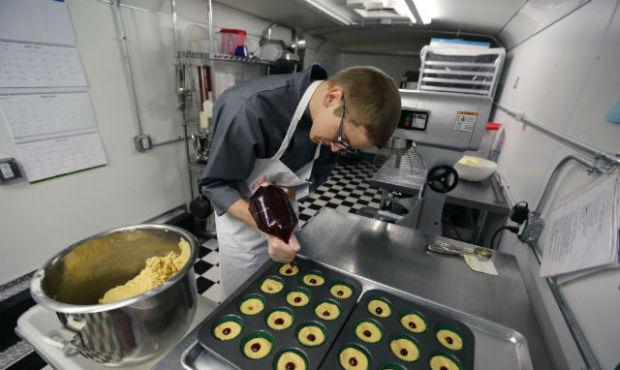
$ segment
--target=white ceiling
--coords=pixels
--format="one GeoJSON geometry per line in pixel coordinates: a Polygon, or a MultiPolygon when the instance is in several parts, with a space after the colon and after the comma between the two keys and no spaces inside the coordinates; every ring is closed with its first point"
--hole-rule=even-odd
{"type": "MultiPolygon", "coordinates": [[[[409,42],[418,38],[423,45],[430,37],[442,37],[441,31],[461,32],[461,35],[471,33],[495,36],[512,16],[521,8],[525,0],[430,0],[433,14],[433,19],[430,25],[386,25],[342,26],[307,5],[301,0],[224,0],[217,3],[243,11],[264,19],[292,28],[301,29],[311,34],[342,45],[357,44],[362,40],[366,43],[379,43],[388,41],[392,42],[405,37],[409,42]]],[[[354,13],[349,9],[345,9],[346,0],[321,0],[343,8],[342,11],[354,13]]],[[[444,33],[443,37],[453,37],[448,35],[444,33]]]]}

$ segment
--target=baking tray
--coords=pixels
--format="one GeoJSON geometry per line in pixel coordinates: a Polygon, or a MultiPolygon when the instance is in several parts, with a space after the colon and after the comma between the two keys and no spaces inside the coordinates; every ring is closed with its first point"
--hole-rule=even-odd
{"type": "Polygon", "coordinates": [[[327,267],[298,256],[294,262],[299,268],[300,272],[292,276],[285,276],[279,273],[281,263],[268,262],[240,288],[211,314],[202,326],[198,334],[198,340],[201,345],[217,357],[236,368],[245,369],[256,368],[265,369],[272,368],[275,356],[285,349],[295,349],[304,354],[308,361],[308,369],[317,369],[355,306],[357,299],[362,291],[362,286],[357,280],[327,267]],[[273,338],[273,347],[269,355],[259,360],[252,360],[244,356],[241,348],[246,336],[257,331],[268,332],[273,338]],[[216,339],[212,333],[215,324],[225,315],[233,315],[243,320],[243,328],[241,334],[232,340],[222,341],[216,339]],[[326,341],[318,347],[306,347],[299,343],[296,337],[296,331],[303,323],[313,323],[322,325],[326,331],[326,341]],[[293,312],[294,321],[292,326],[282,331],[273,330],[266,325],[266,318],[271,309],[285,307],[293,312]],[[250,293],[264,297],[265,307],[258,315],[243,315],[238,308],[239,302],[250,293]],[[336,320],[320,320],[314,313],[315,305],[325,299],[337,302],[340,307],[340,314],[336,320]],[[295,307],[286,302],[286,292],[299,287],[307,289],[311,295],[310,302],[302,307],[295,307]],[[259,287],[264,278],[274,276],[284,281],[284,288],[277,294],[264,294],[259,287]],[[353,289],[353,294],[348,299],[336,299],[328,290],[334,282],[344,282],[353,289]],[[303,283],[302,279],[305,274],[312,271],[319,271],[325,276],[325,284],[312,288],[303,283]]]}
{"type": "Polygon", "coordinates": [[[394,364],[400,365],[404,369],[430,369],[429,362],[431,354],[439,353],[456,358],[461,365],[463,370],[470,370],[474,368],[474,360],[475,338],[469,327],[460,321],[441,314],[429,308],[394,295],[384,290],[374,289],[365,292],[355,309],[345,324],[332,349],[326,358],[322,369],[332,369],[339,364],[339,355],[343,347],[350,345],[360,347],[370,355],[370,369],[381,368],[381,365],[394,364]],[[393,337],[402,337],[413,340],[418,346],[420,353],[416,361],[405,362],[392,353],[389,343],[393,337]],[[379,326],[383,337],[375,343],[367,343],[356,336],[355,329],[359,322],[369,320],[379,326]],[[458,332],[463,340],[463,346],[461,350],[455,351],[441,345],[434,334],[442,328],[448,328],[458,332]],[[414,312],[421,316],[426,324],[426,329],[421,333],[415,333],[404,328],[400,321],[401,315],[414,312]],[[367,308],[370,300],[378,299],[389,304],[392,313],[386,317],[380,317],[370,313],[367,308]]]}

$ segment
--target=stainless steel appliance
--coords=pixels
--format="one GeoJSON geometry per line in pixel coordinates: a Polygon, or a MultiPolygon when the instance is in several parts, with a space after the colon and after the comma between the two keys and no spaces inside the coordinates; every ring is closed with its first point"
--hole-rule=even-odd
{"type": "Polygon", "coordinates": [[[461,157],[464,151],[477,149],[482,139],[491,109],[492,99],[486,96],[414,90],[400,90],[402,109],[400,121],[387,148],[379,152],[375,160],[375,173],[370,183],[383,189],[382,209],[377,213],[380,218],[390,220],[402,225],[422,230],[429,233],[441,235],[441,215],[447,192],[451,191],[458,183],[458,176],[453,166],[461,157]],[[405,208],[405,212],[395,212],[394,205],[405,208]]]}

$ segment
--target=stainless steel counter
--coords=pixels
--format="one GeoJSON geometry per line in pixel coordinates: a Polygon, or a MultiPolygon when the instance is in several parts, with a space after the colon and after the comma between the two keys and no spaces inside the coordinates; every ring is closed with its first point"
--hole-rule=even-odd
{"type": "MultiPolygon", "coordinates": [[[[472,271],[460,257],[427,254],[424,249],[425,242],[431,237],[411,229],[326,208],[313,218],[298,235],[304,256],[353,276],[362,282],[364,289],[380,288],[393,292],[399,292],[420,303],[465,322],[474,332],[476,339],[475,369],[501,368],[506,369],[552,369],[514,257],[509,255],[496,252],[491,258],[500,276],[488,275],[472,271]]],[[[196,345],[197,328],[185,338],[156,365],[155,369],[180,368],[182,358],[186,360],[185,368],[230,369],[196,345]],[[196,366],[187,366],[188,359],[196,366]]],[[[459,246],[465,243],[446,239],[459,246]]]]}
{"type": "MultiPolygon", "coordinates": [[[[464,315],[491,322],[513,330],[525,338],[534,369],[550,369],[551,365],[542,341],[542,336],[533,312],[514,256],[497,252],[491,258],[500,276],[489,275],[472,271],[460,257],[429,254],[424,249],[426,241],[433,237],[408,228],[326,208],[314,217],[304,228],[298,237],[303,248],[302,253],[312,259],[324,262],[330,266],[391,287],[460,312],[464,315]]],[[[468,244],[445,238],[439,238],[464,246],[468,244]]]]}
{"type": "Polygon", "coordinates": [[[495,176],[494,176],[480,182],[473,182],[460,180],[456,188],[447,194],[446,203],[457,205],[469,208],[473,208],[503,216],[509,215],[510,210],[510,206],[502,192],[501,188],[498,181],[495,176]]]}

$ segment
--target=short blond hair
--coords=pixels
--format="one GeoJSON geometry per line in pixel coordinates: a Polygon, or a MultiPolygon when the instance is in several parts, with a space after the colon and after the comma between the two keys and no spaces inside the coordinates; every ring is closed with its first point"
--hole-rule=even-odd
{"type": "MultiPolygon", "coordinates": [[[[370,141],[376,146],[380,148],[384,146],[396,128],[401,115],[401,98],[397,87],[393,79],[385,73],[377,68],[370,66],[355,66],[343,70],[327,80],[329,87],[339,86],[343,88],[346,101],[346,108],[345,117],[355,125],[364,127],[370,141]]],[[[333,113],[340,115],[342,111],[342,106],[333,113]]]]}

